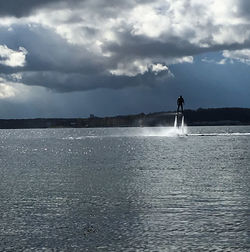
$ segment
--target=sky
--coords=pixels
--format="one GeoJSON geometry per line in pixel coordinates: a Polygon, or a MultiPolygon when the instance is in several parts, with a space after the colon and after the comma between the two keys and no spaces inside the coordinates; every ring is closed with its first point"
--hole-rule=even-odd
{"type": "Polygon", "coordinates": [[[185,100],[185,108],[192,109],[218,107],[250,107],[250,0],[127,0],[9,0],[0,2],[0,118],[79,117],[87,117],[91,114],[98,116],[107,116],[176,110],[176,98],[181,94],[185,100]]]}

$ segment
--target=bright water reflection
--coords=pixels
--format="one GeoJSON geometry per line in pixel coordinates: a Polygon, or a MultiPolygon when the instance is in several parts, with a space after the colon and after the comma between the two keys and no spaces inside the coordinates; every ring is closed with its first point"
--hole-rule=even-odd
{"type": "Polygon", "coordinates": [[[0,172],[1,216],[0,223],[1,231],[0,250],[11,251],[54,249],[60,251],[136,251],[206,251],[210,250],[227,251],[249,251],[250,247],[249,227],[250,223],[250,175],[249,171],[250,155],[250,127],[189,127],[184,135],[170,128],[157,128],[76,129],[22,130],[1,130],[0,135],[0,153],[1,167],[0,172]]]}

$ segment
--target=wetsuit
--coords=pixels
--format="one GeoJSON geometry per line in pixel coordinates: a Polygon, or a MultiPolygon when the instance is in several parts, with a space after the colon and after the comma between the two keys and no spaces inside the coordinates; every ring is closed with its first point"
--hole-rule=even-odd
{"type": "Polygon", "coordinates": [[[184,100],[182,96],[180,96],[177,100],[177,105],[178,105],[177,109],[177,113],[178,113],[180,108],[181,108],[181,112],[183,113],[183,108],[184,100]]]}

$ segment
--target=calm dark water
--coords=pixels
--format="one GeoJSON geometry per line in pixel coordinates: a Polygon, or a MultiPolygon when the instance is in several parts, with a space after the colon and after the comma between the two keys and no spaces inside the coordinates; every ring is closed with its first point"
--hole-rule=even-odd
{"type": "Polygon", "coordinates": [[[250,251],[250,127],[192,127],[187,129],[187,135],[179,135],[170,128],[128,128],[94,129],[57,129],[35,130],[0,130],[0,251],[250,251]]]}

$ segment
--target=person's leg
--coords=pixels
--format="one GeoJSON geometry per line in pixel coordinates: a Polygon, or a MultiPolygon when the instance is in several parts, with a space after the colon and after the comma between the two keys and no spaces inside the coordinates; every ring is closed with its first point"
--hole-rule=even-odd
{"type": "Polygon", "coordinates": [[[179,112],[180,104],[178,104],[177,110],[177,114],[179,112]]]}
{"type": "Polygon", "coordinates": [[[181,104],[181,110],[183,114],[183,104],[181,104]]]}

